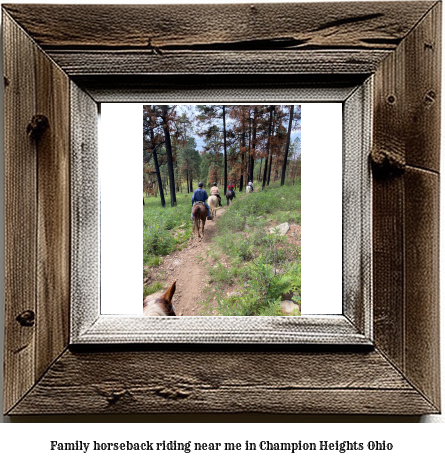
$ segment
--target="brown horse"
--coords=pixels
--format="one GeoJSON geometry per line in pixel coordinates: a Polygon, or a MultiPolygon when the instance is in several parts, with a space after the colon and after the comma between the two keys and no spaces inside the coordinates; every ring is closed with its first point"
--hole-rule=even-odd
{"type": "Polygon", "coordinates": [[[228,207],[231,200],[233,203],[233,199],[236,198],[235,191],[228,190],[226,194],[227,204],[228,207]]]}
{"type": "Polygon", "coordinates": [[[200,225],[202,225],[202,238],[204,235],[204,228],[207,216],[207,209],[205,205],[203,204],[197,204],[192,208],[192,213],[194,220],[193,232],[197,231],[198,237],[199,237],[199,241],[201,241],[200,229],[200,225]]]}
{"type": "Polygon", "coordinates": [[[143,312],[144,316],[176,316],[175,311],[174,313],[175,308],[172,303],[172,299],[175,292],[176,286],[176,279],[165,293],[161,294],[159,292],[148,296],[144,299],[143,304],[143,312]]]}

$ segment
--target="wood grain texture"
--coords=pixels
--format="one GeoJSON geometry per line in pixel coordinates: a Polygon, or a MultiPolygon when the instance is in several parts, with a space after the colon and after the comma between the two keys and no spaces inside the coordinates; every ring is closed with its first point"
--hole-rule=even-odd
{"type": "Polygon", "coordinates": [[[420,18],[433,6],[434,2],[414,2],[324,3],[322,14],[319,3],[285,3],[255,4],[169,5],[31,5],[9,4],[3,6],[44,49],[83,47],[87,49],[114,48],[134,48],[164,50],[175,48],[221,49],[234,48],[241,50],[268,48],[275,50],[282,48],[349,48],[394,49],[416,24],[420,18]]]}
{"type": "Polygon", "coordinates": [[[40,377],[52,362],[64,349],[68,343],[69,334],[70,252],[70,211],[69,207],[70,191],[69,173],[70,141],[70,127],[69,110],[70,106],[69,87],[69,79],[40,49],[36,49],[35,61],[36,71],[36,114],[46,116],[48,120],[48,127],[36,141],[37,155],[37,184],[38,188],[37,199],[38,216],[37,229],[37,304],[36,323],[37,327],[36,352],[36,377],[40,377]]]}
{"type": "Polygon", "coordinates": [[[373,298],[374,320],[373,331],[375,344],[385,353],[389,356],[396,366],[403,370],[404,366],[405,309],[404,280],[404,267],[403,254],[404,250],[403,213],[404,198],[403,179],[397,178],[389,179],[373,179],[373,298]]]}
{"type": "Polygon", "coordinates": [[[408,379],[436,405],[440,408],[440,374],[439,345],[432,342],[439,340],[440,322],[439,317],[439,174],[415,168],[408,167],[405,174],[405,205],[404,212],[406,228],[405,237],[405,248],[406,270],[405,277],[406,295],[405,342],[405,371],[408,379]]]}
{"type": "Polygon", "coordinates": [[[4,71],[4,100],[5,110],[4,143],[5,167],[5,331],[4,411],[10,410],[35,383],[35,324],[21,325],[16,319],[21,313],[29,311],[36,312],[36,255],[37,251],[36,230],[37,212],[36,173],[37,161],[35,143],[27,136],[27,127],[35,112],[35,71],[34,67],[35,47],[28,37],[7,15],[3,15],[4,71]]]}
{"type": "Polygon", "coordinates": [[[70,202],[71,214],[71,245],[70,320],[70,341],[77,335],[87,330],[94,322],[100,313],[100,260],[99,216],[100,212],[99,197],[98,121],[98,105],[82,90],[71,81],[70,85],[71,101],[70,116],[71,138],[70,154],[71,158],[70,188],[71,196],[70,202]]]}
{"type": "Polygon", "coordinates": [[[361,353],[334,350],[326,352],[240,352],[231,353],[220,351],[196,352],[180,351],[82,353],[66,353],[61,357],[22,403],[11,412],[16,415],[39,413],[53,414],[62,413],[285,413],[363,413],[408,414],[431,412],[436,410],[406,382],[401,374],[396,370],[376,351],[361,353]]]}
{"type": "Polygon", "coordinates": [[[97,51],[70,50],[66,51],[49,51],[49,56],[55,60],[62,69],[72,77],[86,75],[133,75],[137,74],[158,75],[167,74],[182,75],[186,73],[192,73],[196,75],[227,74],[268,74],[272,73],[281,74],[364,74],[368,75],[376,71],[379,64],[390,52],[386,50],[354,50],[342,51],[330,50],[316,51],[312,50],[246,51],[169,51],[157,55],[151,51],[97,51]]]}
{"type": "MultiPolygon", "coordinates": [[[[404,267],[403,256],[404,252],[403,211],[404,200],[403,181],[399,176],[387,175],[376,172],[373,178],[373,267],[374,341],[381,350],[388,355],[399,368],[404,368],[404,267]]],[[[403,42],[398,49],[382,63],[374,78],[374,91],[373,156],[390,154],[398,161],[405,164],[405,135],[404,116],[405,76],[404,69],[406,56],[403,42]]]]}
{"type": "Polygon", "coordinates": [[[342,182],[343,214],[342,252],[343,256],[342,274],[343,278],[343,315],[363,334],[372,340],[372,236],[371,231],[372,187],[368,156],[372,146],[372,113],[373,79],[369,78],[365,83],[354,91],[343,104],[343,178],[342,182]]]}
{"type": "Polygon", "coordinates": [[[373,196],[374,208],[374,332],[376,344],[422,393],[435,404],[440,406],[438,345],[429,343],[437,338],[439,312],[438,295],[439,278],[438,265],[438,230],[439,226],[438,177],[440,150],[440,97],[439,93],[440,83],[440,4],[437,4],[393,54],[384,60],[376,75],[373,158],[376,154],[388,160],[387,169],[375,169],[373,196]]]}
{"type": "Polygon", "coordinates": [[[440,144],[439,140],[440,130],[441,102],[441,70],[442,4],[440,1],[405,40],[406,66],[406,91],[404,97],[407,110],[406,119],[407,123],[406,144],[406,162],[411,165],[439,172],[440,160],[440,144]]]}
{"type": "MultiPolygon", "coordinates": [[[[81,300],[78,305],[73,300],[73,312],[71,342],[77,344],[114,344],[118,343],[175,344],[189,343],[198,345],[209,344],[266,344],[271,345],[284,344],[310,344],[321,345],[330,344],[360,346],[370,346],[369,334],[363,334],[346,318],[341,315],[322,317],[301,317],[297,318],[279,317],[221,318],[200,318],[192,317],[147,319],[143,317],[100,315],[98,308],[87,307],[81,300]]],[[[93,274],[85,267],[79,267],[79,275],[84,277],[93,274]]],[[[84,294],[94,290],[93,285],[82,288],[84,294]]]]}
{"type": "Polygon", "coordinates": [[[346,75],[266,74],[239,74],[235,75],[223,74],[204,75],[184,74],[178,79],[178,75],[151,75],[149,80],[146,75],[109,75],[105,74],[92,76],[84,75],[77,75],[73,77],[73,81],[96,101],[101,103],[120,102],[148,102],[146,101],[185,103],[205,103],[211,101],[231,104],[235,101],[239,103],[249,103],[260,100],[265,103],[307,101],[343,102],[356,86],[363,84],[363,75],[350,74],[346,75]]]}
{"type": "Polygon", "coordinates": [[[437,137],[440,131],[441,47],[441,4],[438,3],[391,55],[384,60],[376,74],[377,89],[375,125],[379,136],[374,146],[374,151],[389,154],[394,163],[403,167],[405,163],[439,172],[440,149],[437,137]]]}

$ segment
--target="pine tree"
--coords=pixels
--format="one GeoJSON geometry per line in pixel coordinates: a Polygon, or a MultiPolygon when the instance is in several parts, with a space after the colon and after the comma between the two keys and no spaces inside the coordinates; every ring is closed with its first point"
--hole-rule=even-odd
{"type": "Polygon", "coordinates": [[[169,123],[170,125],[170,119],[174,116],[170,113],[172,110],[172,108],[166,105],[161,105],[162,111],[161,116],[164,134],[165,140],[165,145],[167,157],[167,164],[168,168],[170,191],[171,201],[171,205],[173,208],[176,204],[175,181],[174,176],[173,157],[171,141],[169,123]]]}

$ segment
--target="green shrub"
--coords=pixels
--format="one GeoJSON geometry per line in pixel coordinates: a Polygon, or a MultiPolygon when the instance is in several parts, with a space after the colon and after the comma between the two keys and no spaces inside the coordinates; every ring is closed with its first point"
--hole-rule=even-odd
{"type": "Polygon", "coordinates": [[[269,315],[282,315],[280,305],[283,295],[293,292],[294,296],[293,300],[300,304],[301,297],[301,268],[300,249],[289,243],[286,236],[281,236],[277,233],[270,234],[267,225],[272,221],[295,223],[300,224],[301,220],[300,184],[294,186],[272,187],[236,200],[218,221],[216,243],[219,250],[231,258],[232,264],[230,271],[220,265],[209,270],[212,280],[224,284],[238,284],[230,296],[215,292],[219,315],[247,316],[252,315],[264,316],[269,315]]]}
{"type": "Polygon", "coordinates": [[[159,257],[167,255],[182,247],[191,236],[193,224],[190,220],[191,206],[190,198],[178,194],[178,205],[174,207],[167,206],[163,208],[160,204],[159,198],[150,197],[145,199],[145,205],[143,208],[143,249],[144,265],[152,266],[159,262],[159,257]]]}

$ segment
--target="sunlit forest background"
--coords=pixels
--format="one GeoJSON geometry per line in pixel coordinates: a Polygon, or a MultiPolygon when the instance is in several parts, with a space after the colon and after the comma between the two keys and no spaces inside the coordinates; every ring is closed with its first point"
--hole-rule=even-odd
{"type": "Polygon", "coordinates": [[[206,187],[217,181],[221,191],[226,192],[228,183],[232,183],[241,192],[249,181],[253,181],[262,188],[278,181],[283,185],[287,183],[294,183],[301,173],[301,105],[198,105],[194,106],[176,105],[143,105],[143,183],[144,197],[156,196],[163,207],[167,201],[172,207],[177,204],[176,193],[188,193],[197,188],[197,182],[202,181],[206,187]]]}

